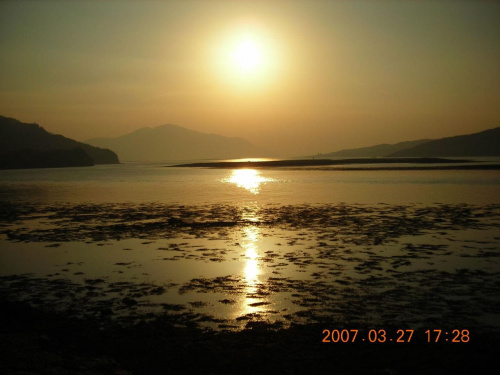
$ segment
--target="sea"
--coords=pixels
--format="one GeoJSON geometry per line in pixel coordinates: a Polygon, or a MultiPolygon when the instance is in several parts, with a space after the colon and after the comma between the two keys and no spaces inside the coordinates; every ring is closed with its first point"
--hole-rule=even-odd
{"type": "Polygon", "coordinates": [[[455,323],[486,330],[500,330],[499,292],[500,278],[500,170],[377,170],[363,164],[363,170],[321,168],[229,169],[175,167],[173,163],[127,163],[89,167],[0,171],[0,294],[5,298],[24,301],[36,307],[70,312],[79,316],[95,315],[107,319],[140,319],[158,314],[171,314],[184,322],[195,316],[198,324],[210,329],[244,329],[259,321],[284,326],[299,322],[309,323],[328,317],[345,324],[383,325],[387,324],[423,328],[431,318],[452,329],[455,323]],[[460,310],[455,307],[460,301],[467,301],[460,310]]]}
{"type": "Polygon", "coordinates": [[[496,170],[382,170],[331,170],[327,168],[239,169],[219,169],[171,167],[179,162],[155,164],[127,163],[116,165],[99,165],[91,167],[19,170],[0,170],[0,201],[16,203],[21,202],[121,203],[128,202],[157,202],[173,204],[216,204],[220,203],[239,204],[251,203],[260,204],[272,203],[286,205],[290,204],[345,203],[399,203],[500,203],[500,172],[496,170]]]}

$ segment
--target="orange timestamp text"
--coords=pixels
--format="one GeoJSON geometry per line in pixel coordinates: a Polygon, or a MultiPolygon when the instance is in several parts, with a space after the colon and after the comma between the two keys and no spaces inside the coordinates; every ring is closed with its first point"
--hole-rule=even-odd
{"type": "Polygon", "coordinates": [[[469,330],[465,329],[441,330],[443,329],[427,329],[424,333],[423,337],[420,335],[414,335],[416,330],[410,329],[399,329],[390,331],[383,329],[372,329],[363,331],[356,329],[325,329],[321,332],[323,336],[322,343],[353,343],[357,342],[378,343],[410,343],[414,337],[419,336],[421,340],[430,343],[436,343],[441,342],[448,343],[466,343],[470,342],[470,334],[469,330]]]}

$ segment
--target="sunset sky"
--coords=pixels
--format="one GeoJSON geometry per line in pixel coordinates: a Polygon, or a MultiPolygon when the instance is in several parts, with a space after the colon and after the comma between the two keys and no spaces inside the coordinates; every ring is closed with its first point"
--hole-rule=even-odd
{"type": "Polygon", "coordinates": [[[500,126],[500,2],[491,1],[127,1],[4,1],[0,1],[0,115],[40,124],[49,131],[82,141],[90,138],[119,136],[146,126],[173,124],[199,131],[244,138],[262,147],[275,150],[284,156],[305,155],[384,143],[471,133],[500,126]]]}

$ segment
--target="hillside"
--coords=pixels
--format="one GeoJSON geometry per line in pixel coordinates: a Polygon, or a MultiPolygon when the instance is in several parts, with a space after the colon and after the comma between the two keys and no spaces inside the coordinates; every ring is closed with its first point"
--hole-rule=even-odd
{"type": "Polygon", "coordinates": [[[27,149],[29,150],[9,151],[0,154],[0,169],[15,169],[38,168],[48,168],[71,167],[90,166],[94,165],[93,161],[87,153],[80,148],[76,148],[72,149],[40,150],[27,149]]]}
{"type": "Polygon", "coordinates": [[[121,160],[126,161],[155,162],[162,162],[173,160],[218,159],[226,159],[270,156],[269,152],[265,152],[244,139],[224,137],[220,135],[203,133],[191,130],[174,125],[164,125],[153,128],[142,128],[132,133],[115,138],[100,138],[87,140],[86,143],[96,146],[109,148],[118,154],[121,160]]]}
{"type": "MultiPolygon", "coordinates": [[[[79,149],[89,156],[92,164],[114,164],[119,163],[117,155],[110,150],[94,147],[65,137],[61,135],[55,135],[48,132],[42,127],[36,124],[31,124],[23,123],[15,119],[0,116],[0,156],[6,164],[8,160],[15,161],[16,156],[28,160],[36,155],[36,151],[70,150],[79,149]]],[[[80,151],[68,153],[38,153],[39,156],[44,156],[50,159],[58,155],[73,155],[67,160],[74,160],[77,165],[89,165],[84,160],[80,151]]],[[[34,167],[40,167],[44,164],[40,162],[34,167]]],[[[48,166],[52,166],[53,162],[50,162],[48,166]]]]}
{"type": "Polygon", "coordinates": [[[396,157],[461,157],[480,156],[484,157],[493,156],[500,156],[500,127],[481,132],[467,135],[449,137],[435,140],[406,149],[395,152],[387,156],[396,157]]]}
{"type": "Polygon", "coordinates": [[[360,148],[351,149],[347,149],[320,155],[323,157],[382,157],[390,155],[396,152],[401,150],[410,148],[431,141],[427,139],[423,139],[421,140],[401,142],[396,144],[381,144],[373,146],[360,148]]]}

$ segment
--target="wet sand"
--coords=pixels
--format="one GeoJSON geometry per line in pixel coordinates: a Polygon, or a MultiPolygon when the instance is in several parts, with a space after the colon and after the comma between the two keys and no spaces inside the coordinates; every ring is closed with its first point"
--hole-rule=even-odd
{"type": "Polygon", "coordinates": [[[134,254],[147,248],[157,264],[228,267],[232,264],[258,264],[260,274],[250,278],[247,271],[225,273],[220,267],[215,275],[151,281],[151,275],[140,275],[147,267],[146,261],[117,259],[112,266],[117,276],[92,277],[84,265],[72,262],[57,265],[47,274],[15,274],[0,276],[0,297],[6,308],[2,310],[1,348],[4,373],[40,372],[111,373],[204,372],[209,373],[330,371],[333,365],[338,373],[417,373],[479,368],[492,361],[500,330],[499,205],[436,204],[432,205],[270,205],[255,207],[232,205],[189,206],[156,204],[13,205],[1,203],[0,234],[5,242],[17,247],[34,246],[70,253],[75,243],[103,253],[120,244],[122,254],[134,254]],[[324,329],[350,329],[364,331],[385,329],[394,339],[398,329],[415,329],[415,339],[410,343],[322,343],[324,329]],[[471,343],[426,343],[425,329],[469,330],[471,343]],[[260,250],[254,260],[247,254],[252,245],[260,250]]]}

